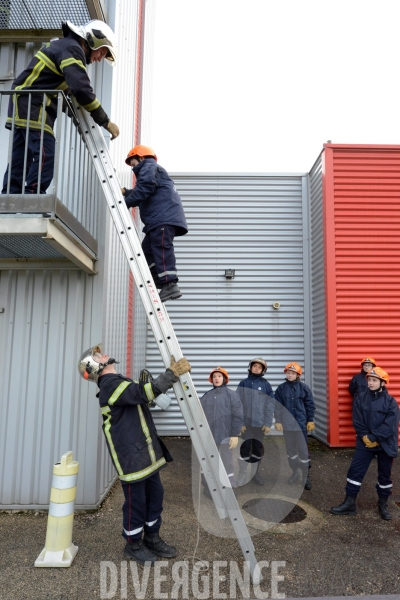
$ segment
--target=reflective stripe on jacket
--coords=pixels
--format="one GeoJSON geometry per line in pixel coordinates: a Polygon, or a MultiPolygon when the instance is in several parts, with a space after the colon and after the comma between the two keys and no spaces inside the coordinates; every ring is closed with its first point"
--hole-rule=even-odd
{"type": "MultiPolygon", "coordinates": [[[[47,43],[38,51],[28,66],[13,82],[12,89],[16,91],[21,90],[62,90],[74,96],[78,102],[90,113],[97,124],[104,126],[109,120],[93,90],[86,70],[86,57],[82,47],[72,36],[47,43]]],[[[35,129],[41,129],[43,113],[43,94],[32,95],[24,94],[17,96],[17,100],[14,117],[16,126],[27,127],[29,110],[29,127],[35,129]],[[29,97],[31,97],[31,102],[29,107],[29,97]]],[[[44,130],[53,134],[53,127],[57,114],[57,95],[46,95],[44,103],[46,113],[44,119],[44,130]]],[[[14,111],[14,96],[10,97],[6,127],[11,128],[12,119],[14,111]]]]}
{"type": "Polygon", "coordinates": [[[162,441],[158,436],[148,404],[154,397],[151,383],[138,383],[117,374],[105,374],[99,378],[99,399],[103,422],[103,430],[111,457],[120,479],[126,482],[133,482],[145,479],[170,462],[172,458],[162,441]]]}

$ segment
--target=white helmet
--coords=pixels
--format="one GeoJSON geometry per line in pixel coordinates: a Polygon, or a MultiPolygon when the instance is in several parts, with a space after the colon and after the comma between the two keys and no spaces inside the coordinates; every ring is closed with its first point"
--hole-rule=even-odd
{"type": "Polygon", "coordinates": [[[109,52],[105,59],[113,66],[115,66],[117,57],[117,48],[116,37],[113,31],[107,24],[100,20],[93,20],[82,26],[77,26],[68,21],[64,22],[62,26],[63,33],[66,38],[70,30],[86,41],[91,50],[96,50],[102,47],[107,47],[109,52]]]}
{"type": "Polygon", "coordinates": [[[105,363],[100,363],[93,358],[93,355],[97,353],[102,354],[102,348],[100,343],[87,350],[82,354],[79,360],[78,365],[78,370],[80,374],[85,380],[89,381],[98,382],[98,378],[105,366],[116,363],[115,359],[111,358],[105,363]]]}

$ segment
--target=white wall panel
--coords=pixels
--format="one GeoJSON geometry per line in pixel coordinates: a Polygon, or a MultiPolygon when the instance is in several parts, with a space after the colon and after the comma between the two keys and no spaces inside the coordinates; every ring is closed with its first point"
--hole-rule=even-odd
{"type": "MultiPolygon", "coordinates": [[[[189,235],[175,239],[178,270],[183,295],[181,299],[167,302],[167,309],[183,351],[193,366],[192,374],[199,396],[209,389],[208,372],[218,364],[229,371],[232,388],[245,376],[249,360],[261,354],[268,362],[267,378],[275,388],[284,378],[283,369],[288,361],[295,360],[304,366],[305,350],[304,284],[305,280],[304,247],[303,196],[305,175],[211,174],[178,174],[172,176],[182,198],[189,227],[189,235]],[[224,275],[225,269],[235,269],[235,279],[227,280],[224,275]],[[281,303],[278,311],[272,307],[275,302],[281,303]]],[[[186,427],[176,402],[168,412],[154,411],[159,433],[174,435],[186,433],[186,427]]],[[[149,332],[146,361],[148,368],[157,375],[163,368],[153,336],[149,332]]],[[[309,366],[305,364],[305,379],[308,383],[309,366]]]]}

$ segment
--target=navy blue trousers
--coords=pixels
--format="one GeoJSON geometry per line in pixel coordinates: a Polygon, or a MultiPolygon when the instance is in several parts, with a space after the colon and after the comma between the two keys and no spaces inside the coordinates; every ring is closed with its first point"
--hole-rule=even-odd
{"type": "Polygon", "coordinates": [[[160,529],[162,520],[161,515],[163,508],[163,501],[164,491],[159,472],[156,472],[151,476],[141,481],[130,483],[123,482],[122,485],[125,497],[125,501],[123,505],[123,530],[122,535],[126,540],[131,541],[141,539],[143,532],[154,533],[160,529]]]}
{"type": "MultiPolygon", "coordinates": [[[[30,194],[45,193],[53,178],[55,149],[55,139],[53,135],[47,132],[43,132],[43,144],[42,153],[40,153],[41,131],[32,129],[27,133],[25,129],[16,127],[14,133],[12,152],[11,171],[10,185],[9,194],[22,194],[25,148],[27,143],[26,173],[25,182],[25,193],[30,194]],[[39,170],[41,174],[40,189],[38,191],[39,170]]],[[[7,188],[10,164],[8,165],[3,180],[2,194],[7,194],[7,188]]]]}
{"type": "Polygon", "coordinates": [[[176,230],[174,225],[163,225],[147,232],[142,242],[142,247],[145,257],[156,283],[164,284],[178,281],[175,256],[173,242],[176,230]]]}
{"type": "Polygon", "coordinates": [[[308,448],[308,439],[306,430],[300,430],[292,431],[283,429],[285,430],[283,431],[285,442],[288,460],[290,468],[294,471],[300,468],[303,472],[307,472],[310,466],[310,458],[308,448]]]}
{"type": "Polygon", "coordinates": [[[261,427],[254,427],[246,425],[246,429],[242,436],[243,442],[240,448],[240,456],[239,461],[242,460],[248,463],[260,462],[264,455],[264,447],[262,442],[264,437],[264,434],[261,427]]]}
{"type": "Polygon", "coordinates": [[[363,479],[375,454],[377,455],[378,477],[378,482],[376,485],[377,492],[379,497],[388,498],[392,492],[391,467],[392,469],[393,458],[388,456],[381,448],[373,449],[358,447],[357,446],[349,469],[347,475],[346,494],[352,496],[356,496],[360,490],[363,479]]]}

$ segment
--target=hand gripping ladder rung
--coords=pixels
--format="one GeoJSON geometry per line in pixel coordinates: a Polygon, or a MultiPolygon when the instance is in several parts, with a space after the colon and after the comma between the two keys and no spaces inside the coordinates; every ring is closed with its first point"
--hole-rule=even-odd
{"type": "MultiPolygon", "coordinates": [[[[111,215],[137,287],[164,363],[168,368],[171,354],[180,359],[182,353],[167,312],[164,305],[161,301],[143,253],[139,236],[136,227],[126,206],[109,154],[102,132],[87,112],[74,101],[74,106],[81,133],[101,183],[111,215]]],[[[215,505],[220,518],[229,517],[242,551],[245,561],[249,562],[252,579],[254,583],[261,581],[253,544],[231,486],[207,421],[201,406],[189,372],[181,378],[173,387],[183,416],[187,425],[196,454],[210,490],[215,505]]]]}

